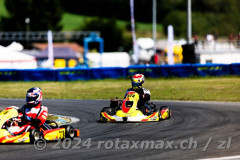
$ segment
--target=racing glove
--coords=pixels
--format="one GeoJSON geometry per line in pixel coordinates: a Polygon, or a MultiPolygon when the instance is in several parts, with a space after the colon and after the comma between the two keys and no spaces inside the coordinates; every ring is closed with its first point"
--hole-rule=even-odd
{"type": "Polygon", "coordinates": [[[32,117],[30,122],[34,124],[39,125],[41,122],[42,121],[36,118],[34,120],[32,117]]]}
{"type": "Polygon", "coordinates": [[[24,113],[23,118],[24,120],[31,121],[32,118],[28,116],[25,114],[24,113]]]}
{"type": "Polygon", "coordinates": [[[35,119],[26,115],[24,115],[23,118],[28,121],[34,124],[39,125],[37,124],[41,123],[41,120],[40,120],[36,118],[35,119]]]}

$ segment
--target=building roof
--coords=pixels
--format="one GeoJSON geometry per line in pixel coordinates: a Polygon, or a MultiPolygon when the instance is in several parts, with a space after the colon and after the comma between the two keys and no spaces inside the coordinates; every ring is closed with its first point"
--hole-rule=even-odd
{"type": "MultiPolygon", "coordinates": [[[[69,47],[75,51],[76,52],[83,53],[83,49],[84,51],[83,47],[76,43],[53,43],[53,47],[69,47]]],[[[33,47],[39,49],[39,50],[43,50],[47,48],[48,47],[48,43],[33,43],[33,47]]]]}
{"type": "MultiPolygon", "coordinates": [[[[68,47],[53,47],[54,57],[56,59],[77,59],[76,52],[72,49],[68,47]]],[[[34,55],[37,59],[44,59],[48,58],[48,47],[44,49],[45,50],[40,51],[34,55]]]]}

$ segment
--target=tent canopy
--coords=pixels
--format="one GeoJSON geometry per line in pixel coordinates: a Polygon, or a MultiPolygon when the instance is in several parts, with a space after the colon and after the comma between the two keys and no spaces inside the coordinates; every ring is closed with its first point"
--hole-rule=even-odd
{"type": "Polygon", "coordinates": [[[5,47],[1,46],[0,47],[0,68],[7,68],[12,69],[10,68],[24,69],[28,69],[37,68],[37,64],[36,59],[34,56],[32,56],[19,52],[15,51],[5,47]]]}

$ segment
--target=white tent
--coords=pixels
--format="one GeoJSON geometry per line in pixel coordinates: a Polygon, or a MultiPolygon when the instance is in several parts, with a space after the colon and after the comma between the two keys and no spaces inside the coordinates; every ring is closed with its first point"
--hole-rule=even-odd
{"type": "Polygon", "coordinates": [[[153,51],[154,45],[154,43],[153,39],[149,38],[138,38],[137,40],[137,44],[139,48],[139,57],[140,63],[143,61],[147,61],[149,62],[151,58],[154,54],[154,49],[153,51]]]}
{"type": "Polygon", "coordinates": [[[101,54],[97,53],[88,53],[87,55],[87,59],[88,57],[89,63],[88,61],[90,67],[128,67],[130,64],[130,56],[125,52],[105,52],[101,54]]]}
{"type": "Polygon", "coordinates": [[[33,69],[37,68],[37,62],[35,57],[19,52],[18,52],[6,47],[0,46],[0,69],[33,69]]]}

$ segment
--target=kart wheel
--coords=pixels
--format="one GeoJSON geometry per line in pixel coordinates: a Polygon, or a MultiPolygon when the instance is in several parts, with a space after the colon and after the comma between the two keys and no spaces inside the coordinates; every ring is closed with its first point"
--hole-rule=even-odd
{"type": "Polygon", "coordinates": [[[33,129],[32,131],[31,129],[30,136],[30,143],[33,143],[41,138],[40,132],[35,129],[33,129]]]}
{"type": "Polygon", "coordinates": [[[111,107],[105,107],[101,110],[100,114],[100,121],[103,122],[107,122],[107,119],[101,115],[102,112],[105,112],[109,114],[111,113],[111,107]]]}
{"type": "Polygon", "coordinates": [[[166,106],[162,106],[161,108],[160,106],[160,115],[162,110],[166,110],[167,108],[168,112],[168,117],[165,119],[170,119],[170,118],[172,114],[172,109],[171,111],[170,107],[166,106]]]}
{"type": "Polygon", "coordinates": [[[60,126],[65,128],[65,138],[71,138],[72,139],[73,138],[75,134],[74,129],[73,127],[69,125],[64,125],[66,126],[60,126]]]}
{"type": "Polygon", "coordinates": [[[110,115],[114,115],[115,108],[108,107],[104,107],[101,112],[105,112],[110,115]]]}

